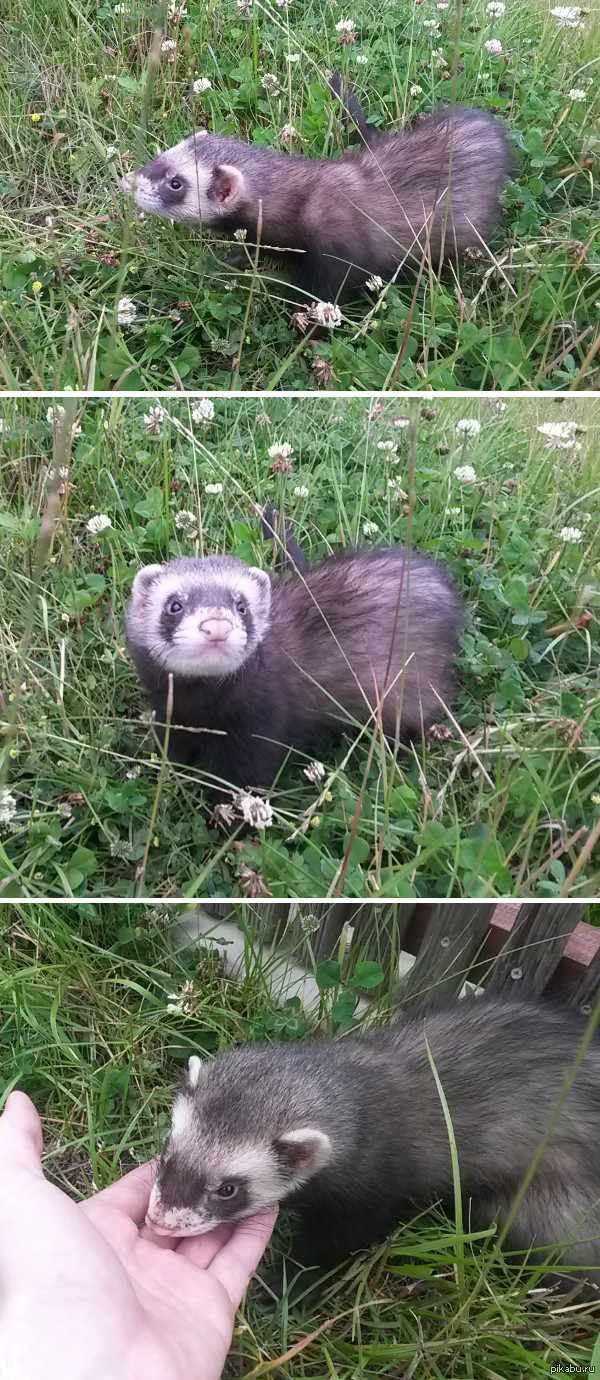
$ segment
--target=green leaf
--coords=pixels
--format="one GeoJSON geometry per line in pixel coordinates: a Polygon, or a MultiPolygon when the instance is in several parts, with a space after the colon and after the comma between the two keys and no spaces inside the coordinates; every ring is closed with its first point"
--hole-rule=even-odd
{"type": "MultiPolygon", "coordinates": [[[[351,862],[354,864],[364,863],[370,856],[371,850],[369,843],[363,838],[356,836],[353,843],[351,853],[351,862]]],[[[343,846],[345,852],[348,848],[350,843],[350,836],[346,835],[343,846]]]]}
{"type": "Polygon", "coordinates": [[[331,1009],[331,1015],[334,1021],[340,1023],[351,1019],[354,1014],[358,1000],[349,992],[343,992],[334,1002],[331,1009]]]}
{"type": "Polygon", "coordinates": [[[518,638],[512,638],[510,642],[510,651],[516,662],[523,662],[527,660],[529,655],[529,645],[524,639],[518,638]]]}
{"type": "Polygon", "coordinates": [[[326,960],[318,965],[316,970],[315,977],[319,990],[323,991],[336,986],[341,982],[341,967],[340,963],[334,960],[326,960]]]}
{"type": "Polygon", "coordinates": [[[527,583],[521,576],[515,576],[509,580],[503,589],[504,598],[508,604],[515,607],[523,601],[527,601],[527,583]]]}
{"type": "Polygon", "coordinates": [[[354,973],[348,982],[348,986],[352,988],[357,987],[372,988],[377,986],[384,980],[384,973],[380,965],[374,962],[365,961],[359,964],[354,973]]]}

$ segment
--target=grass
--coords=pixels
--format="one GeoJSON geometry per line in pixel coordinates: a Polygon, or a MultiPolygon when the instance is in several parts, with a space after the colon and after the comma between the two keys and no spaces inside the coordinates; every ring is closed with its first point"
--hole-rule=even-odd
{"type": "MultiPolygon", "coordinates": [[[[259,967],[252,965],[244,982],[226,981],[214,961],[193,949],[173,957],[165,934],[169,923],[164,906],[77,903],[33,906],[5,903],[0,908],[0,1100],[16,1083],[33,1098],[44,1122],[45,1173],[76,1199],[104,1186],[133,1165],[155,1155],[168,1126],[171,1100],[179,1068],[191,1052],[273,1035],[277,1015],[267,998],[259,967]],[[186,982],[194,995],[186,1014],[173,1001],[186,982]]],[[[356,1257],[331,1275],[319,1294],[295,1303],[287,1293],[269,1292],[263,1266],[241,1309],[226,1375],[250,1376],[255,1373],[309,1380],[412,1376],[417,1380],[547,1380],[552,1367],[590,1366],[600,1323],[600,1304],[565,1299],[540,1287],[539,1273],[501,1253],[493,1262],[494,1234],[459,1232],[452,1220],[439,1211],[416,1217],[383,1246],[356,1257]]],[[[305,1031],[277,1029],[280,1038],[301,1038],[305,1031]]],[[[274,1259],[280,1258],[284,1230],[275,1240],[274,1259]]]]}
{"type": "Polygon", "coordinates": [[[552,390],[598,386],[599,210],[597,158],[600,104],[598,8],[586,6],[582,30],[559,27],[546,0],[507,5],[502,19],[488,17],[484,0],[440,11],[431,0],[364,1],[356,15],[358,42],[341,46],[335,26],[345,12],[318,0],[283,8],[274,0],[255,0],[249,20],[231,0],[188,0],[186,20],[167,19],[165,33],[176,50],[163,54],[152,83],[147,76],[156,6],[136,0],[121,6],[89,0],[6,0],[0,69],[0,121],[6,139],[0,169],[0,299],[7,336],[1,376],[7,388],[169,389],[173,387],[316,390],[325,365],[343,390],[402,388],[552,390]],[[372,120],[391,130],[451,99],[495,111],[508,123],[516,173],[505,193],[502,223],[480,261],[390,289],[347,310],[342,326],[318,343],[291,329],[289,297],[273,267],[257,274],[226,263],[227,246],[183,227],[129,216],[117,179],[201,125],[261,145],[281,147],[281,127],[293,124],[305,154],[335,157],[348,141],[326,90],[325,70],[341,67],[349,74],[372,120]],[[116,324],[116,303],[125,295],[135,303],[136,317],[129,327],[116,324]],[[194,97],[191,84],[199,75],[211,81],[211,90],[194,97]],[[483,45],[494,37],[502,42],[503,55],[491,56],[483,45]],[[261,78],[277,75],[279,91],[265,90],[261,78]],[[439,36],[423,22],[439,22],[439,36]]]}
{"type": "Polygon", "coordinates": [[[565,404],[529,399],[467,405],[482,430],[465,441],[455,427],[466,405],[446,399],[431,410],[410,402],[413,429],[394,425],[399,413],[392,401],[274,400],[222,399],[206,428],[194,422],[186,399],[170,400],[156,436],[143,423],[149,404],[139,400],[82,403],[73,445],[63,428],[55,434],[47,418],[48,398],[3,403],[0,528],[5,573],[0,594],[4,722],[0,785],[11,796],[0,831],[0,869],[5,894],[17,896],[357,896],[592,896],[598,894],[600,667],[597,638],[599,538],[594,520],[600,486],[598,404],[582,398],[565,404]],[[387,544],[406,540],[449,565],[466,599],[467,619],[457,666],[459,685],[446,742],[428,739],[397,755],[350,728],[339,745],[324,744],[325,782],[310,784],[303,754],[292,754],[271,795],[274,825],[242,839],[211,824],[212,804],[194,770],[161,766],[154,730],[144,719],[144,700],[123,646],[124,606],[137,568],[172,555],[226,551],[269,568],[275,557],[260,535],[256,509],[269,499],[286,512],[309,559],[362,540],[365,522],[379,529],[367,540],[387,544]],[[575,447],[554,450],[536,428],[549,419],[578,424],[575,447]],[[296,457],[290,475],[274,474],[267,447],[291,437],[296,457]],[[454,471],[468,462],[476,472],[476,483],[460,483],[454,471]],[[98,536],[89,531],[89,519],[102,514],[112,523],[98,536]],[[61,474],[58,494],[47,477],[53,462],[61,474]]]}

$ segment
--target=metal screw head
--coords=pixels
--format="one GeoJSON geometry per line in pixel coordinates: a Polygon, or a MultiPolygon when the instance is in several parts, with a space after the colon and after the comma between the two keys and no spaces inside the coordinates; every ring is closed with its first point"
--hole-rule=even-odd
{"type": "Polygon", "coordinates": [[[510,974],[511,978],[516,981],[522,978],[523,973],[521,967],[516,967],[512,969],[510,974]]]}
{"type": "Polygon", "coordinates": [[[440,943],[441,947],[445,948],[449,948],[451,941],[449,936],[445,936],[441,938],[440,943]]]}
{"type": "Polygon", "coordinates": [[[582,1015],[587,1017],[592,1014],[592,1009],[593,1009],[591,1004],[588,1003],[581,1006],[580,1010],[582,1015]]]}

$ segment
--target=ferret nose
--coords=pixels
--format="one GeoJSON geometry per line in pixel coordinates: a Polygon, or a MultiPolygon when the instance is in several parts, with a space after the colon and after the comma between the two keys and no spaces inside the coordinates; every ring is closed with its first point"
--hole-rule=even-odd
{"type": "Polygon", "coordinates": [[[123,191],[128,195],[133,190],[134,178],[135,174],[132,172],[128,172],[121,180],[121,186],[123,191]]]}
{"type": "Polygon", "coordinates": [[[219,642],[227,640],[232,630],[232,625],[230,621],[224,618],[211,618],[203,621],[200,625],[200,630],[210,642],[219,642]]]}
{"type": "Polygon", "coordinates": [[[175,1234],[171,1228],[171,1230],[161,1225],[154,1220],[149,1211],[147,1211],[145,1219],[145,1223],[155,1234],[160,1235],[171,1236],[175,1234]]]}

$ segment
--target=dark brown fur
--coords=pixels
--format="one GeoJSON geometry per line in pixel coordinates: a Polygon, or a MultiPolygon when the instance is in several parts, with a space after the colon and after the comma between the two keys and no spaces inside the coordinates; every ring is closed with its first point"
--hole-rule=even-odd
{"type": "MultiPolygon", "coordinates": [[[[270,625],[238,671],[222,679],[174,676],[174,703],[169,757],[183,764],[197,763],[220,780],[239,786],[270,787],[291,748],[310,752],[328,732],[339,732],[345,722],[366,722],[376,701],[375,682],[383,698],[383,728],[389,735],[416,736],[443,710],[432,686],[446,702],[453,692],[452,661],[462,620],[462,604],[445,570],[419,554],[397,547],[389,550],[355,551],[335,556],[289,580],[272,579],[270,625]]],[[[160,723],[165,721],[169,662],[160,666],[153,653],[144,609],[152,584],[131,601],[126,641],[160,723]]],[[[218,557],[204,561],[184,558],[167,565],[184,584],[202,590],[204,566],[214,568],[218,557]]],[[[226,603],[237,570],[248,570],[241,562],[222,557],[223,585],[218,598],[226,603]]]]}
{"type": "Polygon", "coordinates": [[[386,135],[363,122],[349,105],[364,141],[335,160],[307,159],[252,146],[224,136],[195,137],[183,144],[184,156],[168,149],[139,171],[166,197],[163,214],[183,218],[177,211],[194,179],[194,157],[199,167],[213,170],[204,213],[204,224],[230,236],[237,230],[246,230],[249,241],[301,253],[289,253],[285,261],[294,280],[308,295],[332,302],[356,292],[371,274],[388,281],[398,269],[415,271],[425,256],[436,269],[443,261],[460,258],[468,247],[480,248],[489,239],[498,221],[500,192],[510,172],[511,162],[504,128],[497,120],[474,108],[449,109],[424,117],[400,134],[386,135]],[[224,195],[224,165],[240,169],[244,178],[244,196],[229,213],[224,195]],[[183,191],[171,192],[168,178],[174,173],[183,180],[183,191]]]}

